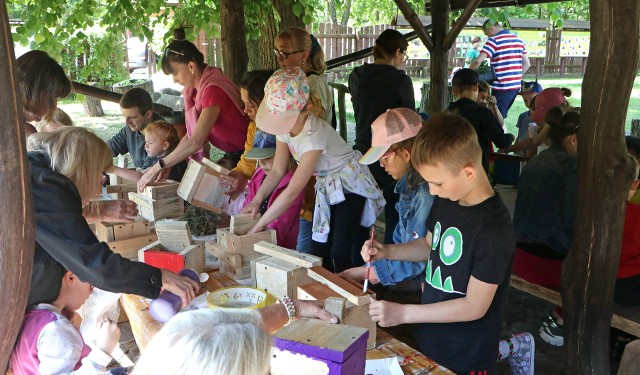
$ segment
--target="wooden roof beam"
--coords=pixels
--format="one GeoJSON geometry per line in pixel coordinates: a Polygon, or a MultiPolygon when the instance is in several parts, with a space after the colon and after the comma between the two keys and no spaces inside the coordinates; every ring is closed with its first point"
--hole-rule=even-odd
{"type": "Polygon", "coordinates": [[[401,11],[405,18],[416,32],[418,36],[429,51],[433,51],[433,43],[432,39],[427,30],[420,20],[418,16],[413,9],[407,2],[406,0],[394,0],[398,7],[401,11]]]}
{"type": "Polygon", "coordinates": [[[444,50],[449,50],[452,46],[460,32],[465,26],[475,11],[482,0],[469,0],[464,10],[460,16],[455,22],[445,37],[443,42],[443,46],[444,50]]]}

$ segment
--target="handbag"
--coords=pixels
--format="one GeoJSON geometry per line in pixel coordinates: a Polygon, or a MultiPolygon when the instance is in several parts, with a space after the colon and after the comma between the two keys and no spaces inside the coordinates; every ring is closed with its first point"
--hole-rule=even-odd
{"type": "Polygon", "coordinates": [[[497,80],[497,78],[495,70],[493,66],[489,66],[485,67],[482,67],[478,69],[478,73],[479,79],[480,81],[484,81],[488,83],[490,83],[496,80],[497,80]]]}

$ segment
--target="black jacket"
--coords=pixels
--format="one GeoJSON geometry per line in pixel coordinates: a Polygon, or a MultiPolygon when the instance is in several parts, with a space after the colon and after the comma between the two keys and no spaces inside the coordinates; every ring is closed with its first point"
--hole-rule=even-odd
{"type": "MultiPolygon", "coordinates": [[[[349,86],[356,124],[355,144],[353,148],[364,154],[371,146],[372,133],[370,128],[373,121],[388,109],[401,107],[415,109],[415,100],[412,80],[403,71],[387,64],[365,64],[354,69],[349,78],[349,86]]],[[[388,188],[394,184],[394,180],[376,162],[369,166],[372,173],[382,188],[388,188]]]]}
{"type": "Polygon", "coordinates": [[[81,280],[101,289],[109,291],[136,294],[150,298],[156,298],[159,294],[162,283],[160,270],[142,263],[131,261],[112,252],[106,243],[98,241],[82,215],[81,197],[74,183],[66,177],[51,169],[49,156],[41,152],[30,152],[28,156],[31,172],[31,181],[35,214],[35,226],[36,242],[30,295],[28,301],[28,305],[44,302],[50,303],[58,297],[63,274],[66,269],[77,275],[81,280]]]}
{"type": "Polygon", "coordinates": [[[451,102],[447,111],[459,114],[470,122],[476,132],[482,151],[482,163],[485,171],[488,171],[488,158],[490,151],[490,147],[491,143],[495,144],[498,148],[504,148],[510,146],[515,137],[509,133],[505,134],[502,127],[493,115],[488,108],[468,98],[462,98],[455,102],[451,102]]]}

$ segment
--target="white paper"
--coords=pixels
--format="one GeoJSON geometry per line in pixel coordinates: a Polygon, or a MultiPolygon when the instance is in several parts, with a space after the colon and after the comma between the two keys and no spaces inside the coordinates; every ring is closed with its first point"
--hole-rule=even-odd
{"type": "Polygon", "coordinates": [[[389,358],[371,360],[367,360],[365,367],[365,375],[403,375],[403,372],[398,362],[397,357],[393,357],[389,358]]]}

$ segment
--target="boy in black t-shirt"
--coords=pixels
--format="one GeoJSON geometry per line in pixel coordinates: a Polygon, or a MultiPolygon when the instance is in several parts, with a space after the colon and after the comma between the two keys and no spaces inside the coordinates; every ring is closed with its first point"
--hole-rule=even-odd
{"type": "MultiPolygon", "coordinates": [[[[383,258],[410,261],[428,261],[421,305],[404,305],[383,301],[371,301],[369,315],[383,327],[407,323],[417,323],[417,337],[419,348],[424,354],[459,374],[494,374],[497,370],[496,361],[503,313],[508,290],[515,243],[515,238],[510,215],[499,196],[495,193],[482,166],[482,152],[473,127],[462,117],[448,113],[441,113],[431,118],[416,136],[412,152],[412,164],[429,185],[430,192],[436,197],[427,222],[427,236],[405,244],[387,245],[368,240],[361,250],[365,261],[383,258]]],[[[527,355],[526,369],[518,369],[518,373],[533,373],[533,352],[527,355]]],[[[526,350],[532,349],[531,335],[526,334],[526,350]]],[[[516,345],[523,342],[513,340],[516,345]]]]}

